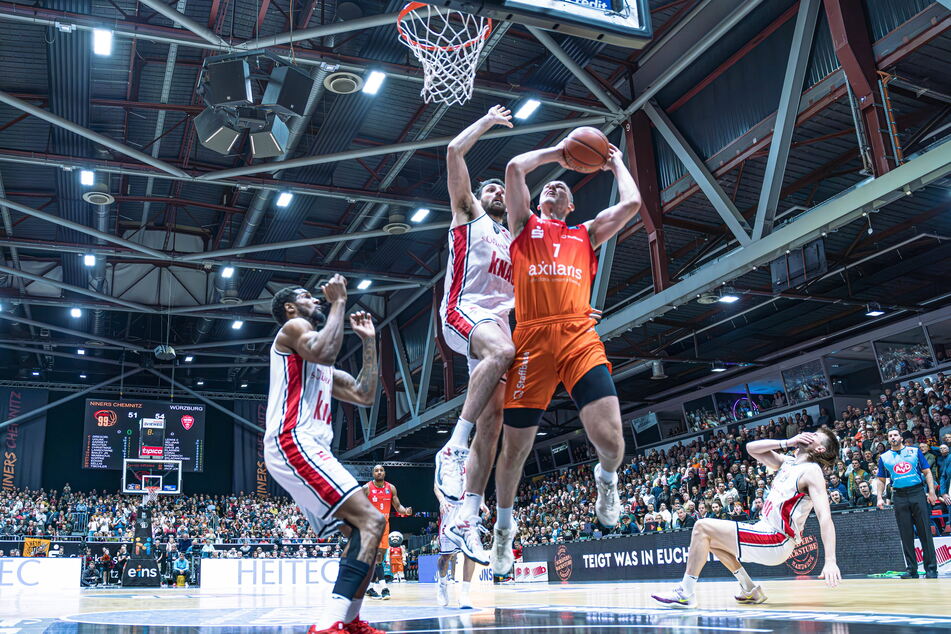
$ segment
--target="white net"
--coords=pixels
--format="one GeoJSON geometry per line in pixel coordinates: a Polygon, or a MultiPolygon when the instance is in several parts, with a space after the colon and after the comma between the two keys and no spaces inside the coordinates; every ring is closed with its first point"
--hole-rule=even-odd
{"type": "Polygon", "coordinates": [[[419,2],[411,2],[404,7],[398,20],[398,30],[401,42],[410,48],[424,68],[424,83],[420,94],[427,103],[463,104],[471,98],[476,70],[483,47],[492,29],[492,23],[490,19],[419,2]]]}
{"type": "Polygon", "coordinates": [[[145,486],[146,494],[144,501],[144,503],[146,506],[154,504],[158,501],[159,491],[159,487],[147,486],[146,488],[145,486]]]}

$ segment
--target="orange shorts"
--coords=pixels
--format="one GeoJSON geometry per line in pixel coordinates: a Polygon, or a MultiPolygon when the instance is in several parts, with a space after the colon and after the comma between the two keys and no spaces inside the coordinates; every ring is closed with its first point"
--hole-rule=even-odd
{"type": "Polygon", "coordinates": [[[391,561],[390,565],[391,573],[395,574],[404,572],[404,565],[402,561],[391,561]]]}
{"type": "Polygon", "coordinates": [[[518,323],[513,335],[516,352],[515,358],[506,380],[505,408],[517,408],[546,409],[560,381],[570,393],[580,378],[592,369],[600,365],[607,365],[610,372],[611,366],[606,355],[604,346],[594,327],[596,322],[588,317],[573,316],[542,319],[518,323]]]}
{"type": "Polygon", "coordinates": [[[389,537],[390,529],[389,520],[387,519],[384,531],[383,532],[380,543],[378,547],[380,549],[385,549],[389,548],[389,537]]]}

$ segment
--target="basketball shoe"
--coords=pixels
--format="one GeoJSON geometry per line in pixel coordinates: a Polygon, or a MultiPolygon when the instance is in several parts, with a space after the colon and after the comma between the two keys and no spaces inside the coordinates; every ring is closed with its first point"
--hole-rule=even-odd
{"type": "Polygon", "coordinates": [[[348,632],[346,625],[342,621],[338,621],[329,627],[324,629],[317,629],[316,625],[311,625],[307,631],[307,634],[331,634],[335,632],[348,632]]]}
{"type": "Polygon", "coordinates": [[[760,604],[765,602],[767,598],[760,585],[757,585],[749,591],[741,590],[740,594],[736,595],[735,599],[738,603],[745,604],[760,604]]]}
{"type": "Polygon", "coordinates": [[[373,588],[371,587],[366,590],[365,595],[365,596],[369,597],[373,599],[379,599],[381,598],[380,594],[373,588]]]}
{"type": "Polygon", "coordinates": [[[694,595],[685,596],[679,586],[666,593],[656,594],[651,596],[656,602],[666,607],[678,609],[686,609],[696,607],[696,600],[694,595]]]}
{"type": "Polygon", "coordinates": [[[514,566],[514,554],[512,549],[514,536],[516,532],[516,526],[513,521],[513,525],[507,529],[502,529],[495,525],[493,531],[493,542],[490,557],[490,565],[494,575],[501,576],[505,576],[511,571],[514,566]]]}
{"type": "Polygon", "coordinates": [[[448,499],[454,501],[461,500],[465,492],[465,467],[469,452],[468,448],[450,445],[446,445],[436,454],[435,461],[436,470],[435,475],[435,482],[441,493],[448,499]]]}
{"type": "Polygon", "coordinates": [[[436,591],[437,604],[442,607],[447,607],[449,602],[448,593],[448,584],[438,579],[437,584],[437,593],[436,591]]]}
{"type": "Polygon", "coordinates": [[[599,462],[594,468],[595,481],[598,492],[595,507],[598,520],[606,530],[613,530],[617,524],[620,513],[620,502],[617,485],[617,478],[613,484],[609,484],[603,481],[601,477],[603,471],[599,462]]]}
{"type": "Polygon", "coordinates": [[[475,562],[485,566],[489,565],[489,555],[482,545],[481,536],[481,521],[477,515],[469,518],[459,518],[446,532],[446,537],[470,559],[475,562]]]}
{"type": "Polygon", "coordinates": [[[459,609],[472,609],[473,607],[469,591],[464,589],[460,591],[459,598],[459,609]]]}
{"type": "Polygon", "coordinates": [[[367,622],[358,618],[345,625],[345,631],[351,634],[385,634],[384,631],[373,627],[367,622]]]}

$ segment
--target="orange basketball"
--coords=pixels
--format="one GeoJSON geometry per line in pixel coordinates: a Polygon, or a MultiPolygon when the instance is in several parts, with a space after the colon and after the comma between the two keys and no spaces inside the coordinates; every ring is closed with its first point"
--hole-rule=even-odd
{"type": "Polygon", "coordinates": [[[565,141],[564,148],[565,161],[572,170],[584,173],[594,172],[602,168],[608,160],[610,155],[609,149],[610,145],[608,138],[598,129],[586,126],[578,128],[572,131],[565,141]]]}

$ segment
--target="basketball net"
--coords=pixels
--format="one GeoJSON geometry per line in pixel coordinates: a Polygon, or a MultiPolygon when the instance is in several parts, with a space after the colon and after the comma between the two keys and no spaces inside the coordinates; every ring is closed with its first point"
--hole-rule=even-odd
{"type": "Polygon", "coordinates": [[[471,98],[476,70],[484,45],[492,30],[492,20],[490,19],[419,2],[409,2],[400,13],[397,22],[400,42],[409,47],[424,69],[424,83],[420,94],[426,103],[463,104],[471,98]]]}
{"type": "Polygon", "coordinates": [[[158,499],[159,493],[159,487],[150,486],[145,488],[146,490],[146,494],[144,504],[146,506],[156,503],[158,499]]]}

